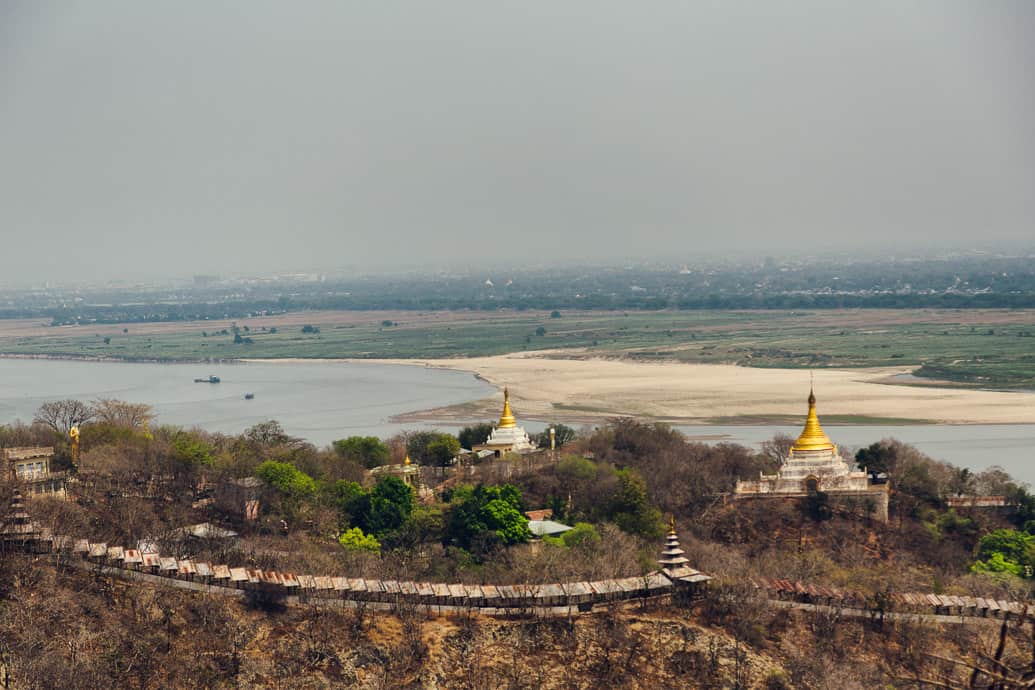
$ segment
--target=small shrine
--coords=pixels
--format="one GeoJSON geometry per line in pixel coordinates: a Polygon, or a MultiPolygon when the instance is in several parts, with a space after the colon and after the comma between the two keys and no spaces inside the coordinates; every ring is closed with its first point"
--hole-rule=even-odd
{"type": "Polygon", "coordinates": [[[403,464],[394,464],[375,467],[371,470],[371,474],[375,476],[394,476],[410,486],[419,493],[422,486],[420,471],[420,466],[413,464],[407,452],[403,464]]]}
{"type": "Polygon", "coordinates": [[[658,562],[661,567],[661,573],[673,582],[696,586],[708,581],[712,578],[689,566],[689,561],[685,556],[685,552],[681,549],[675,529],[674,517],[670,517],[669,530],[666,539],[666,545],[661,557],[658,562]]]}

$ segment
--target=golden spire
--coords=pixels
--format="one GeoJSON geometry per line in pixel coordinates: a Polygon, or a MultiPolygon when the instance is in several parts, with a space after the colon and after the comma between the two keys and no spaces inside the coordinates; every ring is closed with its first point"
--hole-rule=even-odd
{"type": "Polygon", "coordinates": [[[509,388],[505,385],[504,394],[504,408],[498,424],[498,428],[509,428],[516,427],[516,420],[511,410],[509,400],[509,388]]]}
{"type": "Polygon", "coordinates": [[[675,526],[674,513],[670,514],[669,521],[669,529],[668,536],[675,536],[676,534],[675,526]]]}
{"type": "Polygon", "coordinates": [[[405,454],[404,465],[406,466],[410,466],[411,464],[411,460],[408,454],[408,453],[405,454]]]}
{"type": "Polygon", "coordinates": [[[813,391],[810,387],[810,394],[808,399],[809,409],[804,429],[792,447],[792,451],[822,451],[833,450],[834,446],[821,427],[816,411],[816,399],[813,391]]]}

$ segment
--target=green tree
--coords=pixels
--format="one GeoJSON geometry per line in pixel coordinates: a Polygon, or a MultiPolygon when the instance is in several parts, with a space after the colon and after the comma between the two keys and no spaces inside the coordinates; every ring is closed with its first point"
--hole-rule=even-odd
{"type": "Polygon", "coordinates": [[[181,431],[175,435],[171,442],[172,457],[179,462],[189,467],[211,466],[214,460],[212,447],[202,439],[191,433],[181,431]]]}
{"type": "Polygon", "coordinates": [[[893,471],[897,460],[897,453],[895,447],[887,443],[878,442],[858,450],[855,457],[856,463],[859,469],[864,469],[870,474],[872,479],[876,480],[880,474],[890,475],[893,471]]]}
{"type": "Polygon", "coordinates": [[[1025,532],[1005,529],[1000,529],[983,536],[979,542],[977,552],[978,560],[972,565],[971,570],[977,572],[1007,573],[1019,576],[1026,573],[1026,566],[1035,566],[1035,537],[1025,532]]]}
{"type": "Polygon", "coordinates": [[[564,424],[557,423],[548,425],[546,429],[537,436],[538,447],[543,448],[549,448],[551,443],[549,429],[554,428],[554,441],[558,449],[575,440],[577,436],[575,429],[564,424]]]}
{"type": "Polygon", "coordinates": [[[375,467],[388,464],[390,459],[390,448],[378,438],[373,436],[352,436],[347,438],[332,442],[333,448],[336,454],[343,459],[355,461],[369,469],[375,467]]]}
{"type": "Polygon", "coordinates": [[[375,535],[380,538],[399,529],[409,518],[413,510],[414,500],[413,491],[411,487],[396,477],[381,477],[370,493],[369,512],[365,519],[366,531],[375,535]]]}
{"type": "Polygon", "coordinates": [[[493,425],[488,423],[481,423],[465,427],[458,433],[458,439],[462,448],[471,449],[477,445],[485,443],[488,439],[493,429],[493,425]]]}
{"type": "Polygon", "coordinates": [[[376,553],[380,552],[381,546],[380,542],[372,535],[364,534],[360,528],[354,527],[343,532],[338,539],[339,543],[346,549],[352,551],[367,551],[376,553]]]}
{"type": "Polygon", "coordinates": [[[366,533],[382,539],[398,531],[409,519],[414,509],[414,497],[412,488],[396,477],[387,476],[380,478],[371,491],[367,491],[354,482],[338,482],[335,487],[336,496],[342,513],[342,523],[361,528],[366,533]]]}
{"type": "Polygon", "coordinates": [[[611,518],[619,528],[626,532],[650,538],[658,538],[662,533],[662,517],[659,511],[650,504],[645,481],[636,471],[630,468],[626,468],[616,471],[618,486],[611,497],[609,509],[611,518]]]}
{"type": "Polygon", "coordinates": [[[316,495],[317,487],[315,480],[291,464],[271,460],[262,463],[256,470],[256,475],[270,486],[288,498],[300,501],[311,499],[316,495]]]}
{"type": "Polygon", "coordinates": [[[431,464],[439,466],[448,466],[459,453],[461,449],[460,441],[457,438],[447,434],[440,434],[437,438],[429,443],[426,449],[425,457],[425,461],[431,464]]]}
{"type": "Polygon", "coordinates": [[[509,483],[501,486],[488,486],[480,485],[474,488],[464,486],[451,491],[447,499],[451,504],[451,511],[446,534],[447,541],[468,550],[477,542],[495,542],[507,545],[525,542],[531,538],[527,519],[523,513],[523,505],[520,491],[509,483]]]}
{"type": "Polygon", "coordinates": [[[1020,563],[1030,561],[1035,543],[1035,536],[1020,531],[1005,529],[998,529],[982,537],[979,542],[977,556],[982,559],[987,559],[995,553],[1002,553],[1008,560],[1020,563]]]}
{"type": "Polygon", "coordinates": [[[595,527],[591,523],[580,522],[575,524],[573,528],[563,533],[557,537],[544,537],[542,541],[552,544],[569,548],[576,548],[581,546],[592,547],[600,544],[601,538],[595,527]]]}
{"type": "Polygon", "coordinates": [[[1025,572],[1023,566],[1017,563],[1007,560],[1002,553],[996,552],[989,558],[983,561],[981,560],[976,561],[971,567],[971,572],[982,573],[1005,573],[1019,577],[1025,572]]]}
{"type": "Polygon", "coordinates": [[[430,464],[428,457],[428,445],[438,438],[441,434],[431,431],[419,431],[411,433],[407,438],[406,447],[407,453],[413,461],[419,464],[430,464]]]}

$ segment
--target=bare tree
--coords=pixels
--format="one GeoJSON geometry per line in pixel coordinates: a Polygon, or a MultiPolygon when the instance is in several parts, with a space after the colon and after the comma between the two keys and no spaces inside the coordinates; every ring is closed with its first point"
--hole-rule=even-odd
{"type": "Polygon", "coordinates": [[[787,456],[795,440],[791,437],[783,433],[775,435],[772,439],[765,441],[761,444],[761,454],[769,466],[773,468],[779,467],[787,456]]]}
{"type": "Polygon", "coordinates": [[[1010,616],[1006,617],[1000,627],[996,648],[993,654],[980,653],[971,659],[951,658],[928,652],[923,653],[927,658],[947,664],[957,673],[950,675],[944,672],[938,677],[921,677],[919,670],[914,677],[897,677],[898,681],[912,683],[921,688],[943,688],[947,690],[1016,690],[1035,688],[1035,628],[1030,635],[1022,631],[1029,612],[1026,606],[1017,619],[1016,630],[1020,638],[1031,644],[1032,653],[1025,658],[1022,646],[1020,659],[1014,660],[1005,655],[1008,647],[1010,616]],[[962,671],[966,681],[960,677],[962,671]]]}
{"type": "Polygon", "coordinates": [[[72,427],[80,425],[92,419],[95,411],[88,405],[78,400],[68,399],[44,403],[37,411],[34,417],[34,423],[42,424],[63,435],[67,435],[72,427]]]}
{"type": "Polygon", "coordinates": [[[143,403],[132,403],[115,399],[100,398],[92,403],[91,409],[93,417],[98,421],[115,426],[132,427],[141,427],[145,421],[149,421],[154,418],[151,406],[143,403]]]}

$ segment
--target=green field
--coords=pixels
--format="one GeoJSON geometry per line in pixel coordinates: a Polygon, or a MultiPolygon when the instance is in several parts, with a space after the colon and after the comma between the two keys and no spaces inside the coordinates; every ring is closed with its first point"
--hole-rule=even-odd
{"type": "Polygon", "coordinates": [[[495,355],[527,350],[584,349],[591,355],[625,357],[642,361],[671,360],[704,363],[736,363],[744,366],[794,368],[906,366],[920,376],[985,387],[1035,387],[1035,313],[1027,311],[833,310],[812,312],[778,311],[754,312],[571,312],[554,319],[542,312],[428,314],[396,313],[391,325],[384,325],[382,315],[330,312],[312,315],[319,333],[303,333],[297,325],[281,325],[272,333],[273,320],[238,321],[239,334],[253,342],[235,344],[228,324],[211,322],[175,324],[149,329],[147,324],[126,325],[127,330],[98,327],[53,328],[53,333],[20,337],[0,334],[0,353],[167,361],[260,358],[434,358],[495,355]]]}

